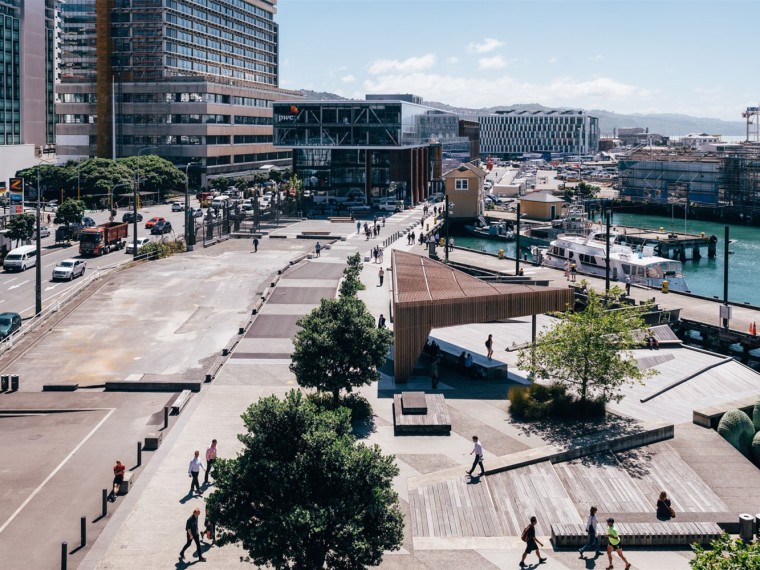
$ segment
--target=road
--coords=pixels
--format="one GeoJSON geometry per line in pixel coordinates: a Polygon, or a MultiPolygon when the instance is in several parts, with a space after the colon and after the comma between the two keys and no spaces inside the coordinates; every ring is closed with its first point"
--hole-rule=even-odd
{"type": "MultiPolygon", "coordinates": [[[[50,229],[52,236],[41,239],[42,255],[41,267],[42,271],[42,293],[43,309],[53,304],[70,290],[79,286],[79,279],[72,282],[58,282],[51,279],[53,269],[60,261],[70,258],[81,258],[87,260],[87,272],[91,273],[97,269],[125,263],[131,260],[131,255],[126,255],[124,249],[99,257],[80,256],[78,252],[78,242],[72,242],[67,246],[55,245],[55,224],[46,224],[47,211],[41,214],[42,224],[50,229]]],[[[17,312],[25,319],[34,316],[35,306],[35,268],[31,268],[22,273],[0,270],[0,312],[17,312]]],[[[172,212],[169,203],[138,209],[144,220],[138,223],[138,237],[149,236],[151,231],[144,228],[145,222],[154,216],[164,217],[171,222],[174,229],[174,235],[182,236],[184,226],[184,212],[172,212]]],[[[108,211],[88,211],[85,215],[93,218],[97,224],[108,221],[108,211]]],[[[126,209],[119,209],[116,219],[120,220],[126,209]]],[[[129,224],[129,240],[131,242],[133,225],[129,224]]],[[[190,205],[197,207],[197,201],[193,199],[190,205]]],[[[155,240],[161,236],[152,236],[155,240]]]]}

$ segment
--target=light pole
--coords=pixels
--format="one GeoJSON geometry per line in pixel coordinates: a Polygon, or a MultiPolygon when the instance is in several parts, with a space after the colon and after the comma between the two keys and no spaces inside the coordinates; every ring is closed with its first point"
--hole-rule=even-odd
{"type": "MultiPolygon", "coordinates": [[[[189,212],[189,167],[193,165],[198,165],[202,166],[202,162],[198,161],[190,162],[185,166],[185,194],[184,209],[185,229],[184,227],[185,240],[187,251],[193,251],[193,245],[190,238],[191,234],[189,212]]],[[[193,233],[193,242],[194,240],[194,230],[193,233]]]]}
{"type": "Polygon", "coordinates": [[[453,213],[454,203],[449,201],[448,193],[445,196],[445,223],[446,227],[445,246],[445,261],[448,262],[449,260],[449,216],[453,213]]]}
{"type": "Polygon", "coordinates": [[[41,224],[40,215],[41,193],[40,174],[40,168],[42,164],[52,164],[47,161],[41,159],[38,163],[36,170],[37,179],[36,198],[36,257],[37,261],[35,265],[35,316],[39,315],[42,311],[42,300],[41,277],[42,262],[41,257],[41,233],[40,228],[41,224]]]}

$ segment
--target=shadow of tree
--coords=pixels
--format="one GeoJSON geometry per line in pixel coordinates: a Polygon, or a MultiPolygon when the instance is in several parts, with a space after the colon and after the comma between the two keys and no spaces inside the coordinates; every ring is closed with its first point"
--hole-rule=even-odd
{"type": "Polygon", "coordinates": [[[352,423],[352,434],[358,439],[366,439],[372,434],[376,432],[377,428],[375,420],[375,416],[370,416],[362,420],[352,423]]]}
{"type": "Polygon", "coordinates": [[[534,420],[524,420],[508,415],[506,421],[524,435],[538,437],[547,444],[566,449],[581,443],[586,439],[603,437],[607,439],[612,439],[638,432],[639,421],[633,419],[612,415],[608,415],[603,418],[576,420],[553,418],[546,418],[534,420]]]}
{"type": "Polygon", "coordinates": [[[622,468],[633,478],[642,478],[651,473],[651,466],[653,458],[656,454],[651,449],[645,448],[638,448],[615,453],[622,468]]]}

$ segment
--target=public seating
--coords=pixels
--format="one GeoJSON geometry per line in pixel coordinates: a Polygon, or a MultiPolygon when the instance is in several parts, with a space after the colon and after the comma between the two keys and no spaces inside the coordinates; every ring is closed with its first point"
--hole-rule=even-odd
{"type": "Polygon", "coordinates": [[[123,480],[119,488],[118,495],[124,495],[128,494],[131,488],[132,484],[132,479],[134,472],[129,471],[124,474],[123,480]]]}
{"type": "MultiPolygon", "coordinates": [[[[616,523],[617,528],[621,535],[624,546],[686,546],[696,543],[705,545],[718,538],[724,532],[716,522],[662,522],[658,521],[646,523],[616,523]]],[[[577,548],[586,544],[588,536],[584,524],[551,524],[551,540],[555,547],[562,548],[577,548]]],[[[600,522],[598,528],[600,544],[606,548],[607,540],[604,529],[604,523],[600,522]]]]}
{"type": "Polygon", "coordinates": [[[353,220],[352,217],[348,216],[332,216],[327,219],[332,223],[350,223],[354,222],[354,218],[353,220]]]}
{"type": "Polygon", "coordinates": [[[182,410],[187,404],[189,401],[191,394],[191,390],[183,390],[177,397],[171,405],[171,411],[172,415],[179,415],[182,410]]]}

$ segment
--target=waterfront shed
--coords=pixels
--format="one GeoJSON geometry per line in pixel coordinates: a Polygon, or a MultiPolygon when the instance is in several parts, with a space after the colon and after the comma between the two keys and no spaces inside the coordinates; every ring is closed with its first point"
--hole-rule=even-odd
{"type": "Polygon", "coordinates": [[[548,192],[534,192],[520,198],[521,214],[526,217],[541,220],[552,220],[560,217],[562,212],[562,205],[566,204],[563,199],[555,196],[548,192]]]}

